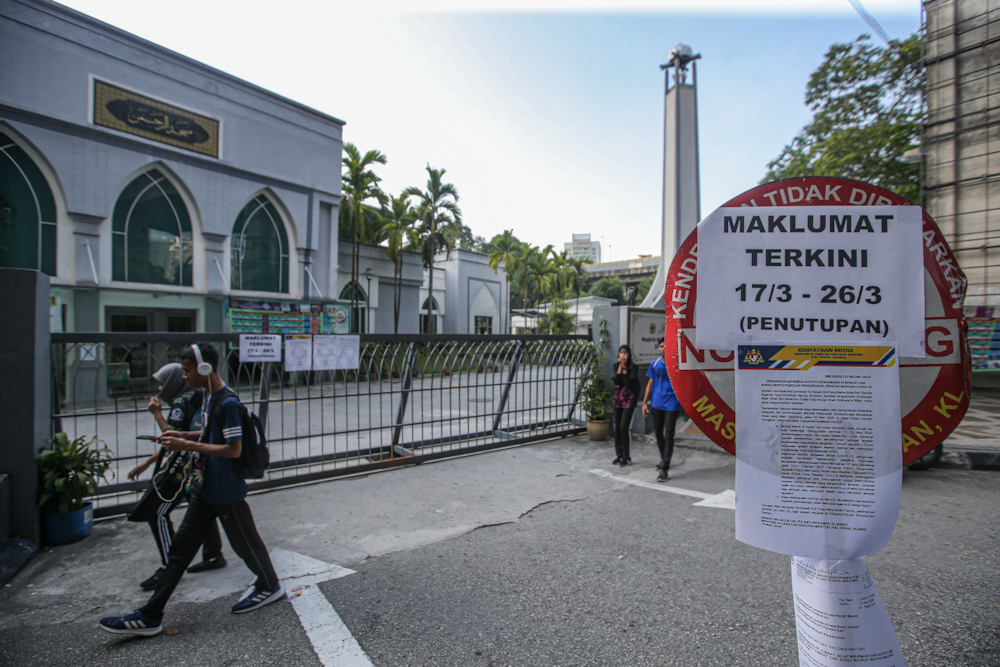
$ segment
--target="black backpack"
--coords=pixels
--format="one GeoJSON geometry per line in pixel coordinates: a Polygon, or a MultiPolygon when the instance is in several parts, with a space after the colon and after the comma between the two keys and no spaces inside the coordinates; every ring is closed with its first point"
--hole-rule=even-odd
{"type": "MultiPolygon", "coordinates": [[[[231,396],[236,398],[239,403],[242,431],[241,455],[236,459],[235,464],[244,477],[248,479],[262,479],[269,466],[269,450],[267,445],[263,423],[257,415],[240,402],[236,394],[227,386],[223,390],[212,410],[210,420],[215,421],[224,399],[231,396]]],[[[209,425],[205,424],[205,430],[206,436],[209,431],[209,425]]]]}

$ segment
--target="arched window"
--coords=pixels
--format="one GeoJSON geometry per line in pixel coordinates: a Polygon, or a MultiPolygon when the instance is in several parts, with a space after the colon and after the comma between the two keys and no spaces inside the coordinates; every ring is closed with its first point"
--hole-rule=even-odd
{"type": "Polygon", "coordinates": [[[190,218],[180,194],[160,171],[153,169],[140,175],[125,188],[117,201],[113,214],[113,280],[120,281],[191,286],[193,256],[190,218]]]}
{"type": "Polygon", "coordinates": [[[288,293],[289,252],[287,237],[282,221],[273,204],[264,195],[260,195],[247,204],[236,219],[231,236],[231,289],[288,293]]]}
{"type": "Polygon", "coordinates": [[[56,275],[56,209],[53,194],[42,172],[24,150],[7,135],[0,132],[0,267],[36,269],[50,276],[56,275]]]}
{"type": "Polygon", "coordinates": [[[437,300],[429,296],[423,303],[420,311],[419,324],[421,333],[438,333],[438,316],[436,311],[439,310],[437,300]],[[432,313],[431,318],[428,322],[428,304],[432,313]]]}
{"type": "Polygon", "coordinates": [[[365,290],[356,281],[352,281],[340,292],[339,301],[357,303],[357,305],[351,308],[349,328],[350,333],[365,333],[366,329],[366,316],[367,296],[365,290]]]}

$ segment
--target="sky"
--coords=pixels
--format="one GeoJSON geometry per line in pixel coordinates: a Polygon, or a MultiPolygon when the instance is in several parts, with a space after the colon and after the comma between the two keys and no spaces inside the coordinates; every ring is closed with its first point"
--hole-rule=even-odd
{"type": "MultiPolygon", "coordinates": [[[[847,0],[624,0],[482,0],[282,1],[172,0],[166,13],[162,3],[122,3],[109,0],[67,0],[70,7],[344,121],[344,139],[364,151],[377,148],[387,156],[387,165],[376,167],[389,194],[427,183],[426,165],[447,170],[444,179],[457,187],[464,223],[486,240],[508,228],[524,241],[561,250],[573,233],[589,233],[602,244],[604,262],[659,253],[661,235],[664,76],[659,67],[681,41],[703,56],[697,63],[702,216],[761,181],[767,165],[812,117],[804,102],[805,85],[831,45],[874,33],[847,0]]],[[[892,38],[905,38],[920,27],[920,0],[863,0],[864,6],[892,38]]]]}

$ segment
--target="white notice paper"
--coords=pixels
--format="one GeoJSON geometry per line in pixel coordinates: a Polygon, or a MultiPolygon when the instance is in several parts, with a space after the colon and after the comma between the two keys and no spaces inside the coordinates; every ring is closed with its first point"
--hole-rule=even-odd
{"type": "Polygon", "coordinates": [[[889,540],[898,517],[902,474],[901,425],[897,352],[893,345],[797,345],[739,346],[737,352],[736,388],[736,539],[775,552],[812,558],[850,559],[880,551],[889,540]]]}
{"type": "Polygon", "coordinates": [[[312,370],[312,335],[285,335],[285,360],[284,369],[286,372],[297,371],[308,371],[312,370]]]}
{"type": "Polygon", "coordinates": [[[239,334],[239,359],[241,363],[264,362],[281,362],[281,335],[255,334],[239,334]]]}
{"type": "Polygon", "coordinates": [[[853,343],[867,341],[888,343],[895,341],[903,356],[925,357],[924,284],[922,210],[915,206],[842,206],[737,207],[717,209],[698,224],[696,343],[698,349],[733,350],[738,342],[771,344],[782,341],[853,343]]]}
{"type": "Polygon", "coordinates": [[[313,340],[313,370],[355,370],[359,368],[360,346],[360,335],[314,335],[313,340]]]}
{"type": "Polygon", "coordinates": [[[859,664],[881,667],[906,667],[897,636],[863,559],[839,560],[820,560],[792,557],[792,588],[794,599],[800,667],[836,667],[859,664]]]}

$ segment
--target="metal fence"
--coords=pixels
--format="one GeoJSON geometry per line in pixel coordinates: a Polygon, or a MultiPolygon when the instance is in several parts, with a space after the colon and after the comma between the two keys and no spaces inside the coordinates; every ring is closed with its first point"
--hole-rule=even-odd
{"type": "Polygon", "coordinates": [[[583,431],[585,421],[577,405],[579,379],[590,355],[591,342],[586,336],[477,336],[361,334],[360,368],[346,371],[285,372],[278,363],[239,363],[237,334],[115,333],[61,333],[52,335],[53,431],[101,439],[115,456],[110,473],[93,500],[97,517],[128,512],[148,485],[149,470],[139,481],[128,481],[128,471],[152,453],[157,446],[136,436],[156,434],[156,424],[145,407],[158,390],[151,373],[173,360],[193,336],[216,347],[220,354],[220,375],[265,422],[272,463],[265,479],[251,483],[251,489],[281,486],[377,468],[412,463],[583,431]]]}

